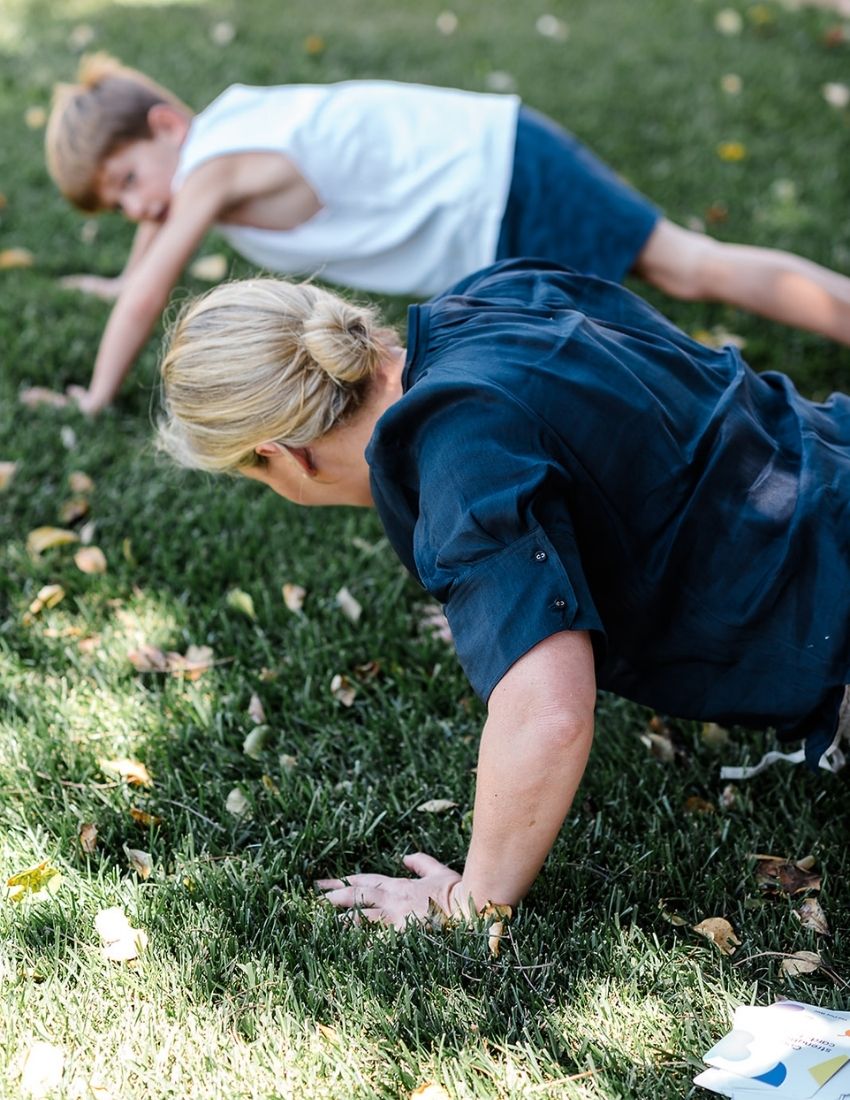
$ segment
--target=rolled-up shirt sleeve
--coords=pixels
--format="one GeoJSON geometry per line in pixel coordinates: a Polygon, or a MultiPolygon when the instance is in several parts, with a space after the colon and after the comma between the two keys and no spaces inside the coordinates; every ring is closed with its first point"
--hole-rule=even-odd
{"type": "Polygon", "coordinates": [[[563,630],[589,630],[598,649],[605,634],[586,580],[569,512],[569,476],[548,459],[544,427],[510,395],[457,392],[450,403],[432,410],[418,440],[419,512],[413,538],[413,553],[420,580],[445,606],[460,661],[476,693],[486,702],[493,688],[517,660],[544,639],[563,630]]]}

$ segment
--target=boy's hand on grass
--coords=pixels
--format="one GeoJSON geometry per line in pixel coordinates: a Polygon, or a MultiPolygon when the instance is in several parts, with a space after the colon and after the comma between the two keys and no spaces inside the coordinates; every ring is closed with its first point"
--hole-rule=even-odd
{"type": "Polygon", "coordinates": [[[114,301],[119,295],[123,281],[122,277],[106,277],[90,274],[75,274],[60,278],[59,283],[63,288],[80,291],[106,301],[114,301]]]}
{"type": "Polygon", "coordinates": [[[354,874],[341,879],[318,880],[315,884],[326,900],[338,908],[353,911],[356,917],[389,925],[401,930],[405,928],[409,920],[424,921],[435,905],[447,915],[463,911],[458,884],[462,882],[461,875],[423,852],[404,857],[404,864],[417,878],[397,878],[373,874],[354,874]]]}

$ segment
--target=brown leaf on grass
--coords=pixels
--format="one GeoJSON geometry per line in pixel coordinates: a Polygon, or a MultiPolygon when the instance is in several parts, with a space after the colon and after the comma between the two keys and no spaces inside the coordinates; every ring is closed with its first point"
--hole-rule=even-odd
{"type": "Polygon", "coordinates": [[[693,930],[711,940],[723,954],[732,955],[741,942],[736,935],[729,921],[721,917],[708,918],[693,926],[693,930]]]}
{"type": "Polygon", "coordinates": [[[134,822],[144,827],[151,827],[163,825],[163,818],[131,805],[129,809],[129,813],[134,822]]]}
{"type": "Polygon", "coordinates": [[[136,670],[143,673],[156,672],[165,672],[169,671],[168,659],[163,650],[144,642],[138,649],[128,653],[128,659],[136,670]]]}
{"type": "Polygon", "coordinates": [[[447,799],[435,799],[424,802],[416,807],[419,812],[434,814],[444,813],[458,806],[458,803],[447,799]]]}
{"type": "Polygon", "coordinates": [[[498,957],[502,938],[506,930],[506,926],[512,915],[512,910],[510,906],[488,903],[481,912],[481,916],[486,920],[492,921],[487,930],[489,954],[493,957],[498,957]]]}
{"type": "Polygon", "coordinates": [[[266,721],[266,714],[262,702],[257,693],[252,693],[248,707],[248,714],[252,721],[257,725],[263,725],[266,721]]]}
{"type": "Polygon", "coordinates": [[[94,483],[91,477],[83,471],[74,471],[69,474],[68,479],[69,487],[74,494],[84,495],[89,494],[94,490],[94,483]]]}
{"type": "Polygon", "coordinates": [[[794,895],[808,891],[816,891],[821,889],[821,876],[811,871],[812,862],[800,861],[804,866],[777,856],[757,854],[750,857],[756,859],[755,873],[758,884],[765,892],[783,893],[794,895]]]}
{"type": "Polygon", "coordinates": [[[349,619],[352,623],[356,624],[362,616],[362,606],[349,591],[347,587],[342,587],[336,594],[335,601],[344,616],[349,619]]]}
{"type": "Polygon", "coordinates": [[[341,704],[347,707],[351,707],[355,700],[357,689],[347,677],[337,673],[332,679],[330,686],[331,693],[341,704]]]}
{"type": "Polygon", "coordinates": [[[285,583],[282,587],[282,596],[286,607],[293,613],[299,613],[302,609],[306,594],[306,589],[299,585],[291,583],[285,583]]]}
{"type": "Polygon", "coordinates": [[[66,529],[49,526],[43,526],[32,530],[28,535],[26,544],[28,552],[33,558],[37,558],[46,551],[65,545],[73,544],[79,541],[78,535],[74,532],[66,529]]]}
{"type": "Polygon", "coordinates": [[[59,584],[50,584],[42,587],[33,600],[23,618],[24,625],[30,625],[43,610],[52,608],[64,599],[66,590],[59,584]]]}
{"type": "Polygon", "coordinates": [[[707,722],[702,724],[701,733],[701,739],[704,744],[713,749],[718,750],[724,748],[728,742],[730,737],[729,730],[715,723],[711,722],[707,722]]]}
{"type": "Polygon", "coordinates": [[[24,1055],[19,1083],[20,1095],[37,1100],[42,1100],[61,1086],[65,1060],[65,1053],[62,1047],[43,1041],[35,1041],[24,1055]]]}
{"type": "Polygon", "coordinates": [[[102,550],[95,546],[86,546],[78,550],[74,556],[74,561],[78,569],[85,574],[104,574],[107,570],[107,560],[102,550]]]}
{"type": "Polygon", "coordinates": [[[803,974],[814,973],[822,964],[822,959],[818,953],[806,951],[798,951],[783,960],[781,966],[782,972],[787,976],[793,977],[803,974]]]}
{"type": "Polygon", "coordinates": [[[356,666],[354,671],[358,679],[364,682],[367,682],[377,678],[381,673],[381,664],[376,660],[372,660],[356,666]]]}
{"type": "Polygon", "coordinates": [[[72,525],[78,522],[86,516],[90,510],[90,505],[88,499],[82,496],[78,496],[70,499],[62,504],[59,511],[59,517],[62,523],[66,525],[72,525]]]}
{"type": "Polygon", "coordinates": [[[101,759],[98,764],[104,771],[117,773],[129,785],[149,788],[153,786],[153,780],[145,764],[132,758],[118,758],[110,760],[101,759]]]}
{"type": "Polygon", "coordinates": [[[95,822],[82,822],[79,828],[79,840],[82,851],[87,854],[92,854],[96,849],[98,833],[98,828],[95,822]]]}
{"type": "Polygon", "coordinates": [[[326,44],[324,38],[317,34],[309,34],[304,41],[304,51],[310,56],[317,56],[323,53],[326,48],[326,44]]]}
{"type": "Polygon", "coordinates": [[[419,1086],[410,1093],[410,1100],[450,1100],[450,1096],[442,1086],[435,1082],[425,1082],[419,1086]]]}
{"type": "Polygon", "coordinates": [[[715,810],[714,804],[699,796],[689,796],[684,803],[684,812],[688,813],[714,814],[715,810]]]}
{"type": "Polygon", "coordinates": [[[95,927],[102,942],[102,955],[108,960],[118,962],[131,962],[147,947],[148,938],[144,930],[132,928],[128,919],[122,908],[117,906],[99,912],[95,918],[95,927]]]}
{"type": "Polygon", "coordinates": [[[831,935],[824,911],[816,898],[810,897],[804,899],[798,909],[794,911],[802,926],[820,935],[827,936],[831,935]]]}
{"type": "Polygon", "coordinates": [[[149,853],[140,850],[129,848],[126,844],[122,847],[130,864],[144,882],[150,877],[153,867],[152,859],[149,853]]]}
{"type": "Polygon", "coordinates": [[[34,409],[44,406],[55,408],[64,408],[69,404],[69,399],[66,395],[42,386],[34,386],[22,390],[19,395],[19,402],[28,408],[34,409]]]}
{"type": "Polygon", "coordinates": [[[30,250],[18,247],[0,250],[0,270],[29,267],[33,266],[34,262],[34,258],[33,254],[30,250]]]}
{"type": "Polygon", "coordinates": [[[128,659],[137,671],[143,673],[169,673],[175,675],[181,675],[190,680],[196,680],[214,664],[214,652],[211,647],[190,645],[184,656],[171,650],[167,653],[156,647],[148,644],[142,644],[138,649],[128,653],[128,659]]]}
{"type": "Polygon", "coordinates": [[[10,461],[2,461],[0,464],[0,492],[5,491],[11,483],[17,470],[18,462],[10,461]]]}

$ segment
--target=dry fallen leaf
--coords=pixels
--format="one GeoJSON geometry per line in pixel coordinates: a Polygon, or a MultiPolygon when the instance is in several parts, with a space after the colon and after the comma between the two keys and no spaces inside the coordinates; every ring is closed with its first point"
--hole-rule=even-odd
{"type": "Polygon", "coordinates": [[[89,513],[90,509],[90,505],[87,498],[78,496],[70,499],[63,504],[59,511],[59,517],[62,523],[66,525],[71,525],[77,523],[89,513]]]}
{"type": "Polygon", "coordinates": [[[129,813],[132,819],[138,824],[145,827],[152,827],[161,825],[164,822],[162,818],[132,805],[129,809],[129,813]]]}
{"type": "Polygon", "coordinates": [[[140,673],[170,673],[191,680],[196,680],[214,664],[214,652],[211,647],[190,645],[184,655],[171,651],[166,653],[157,647],[144,643],[138,649],[128,653],[128,659],[140,673]]]}
{"type": "Polygon", "coordinates": [[[543,14],[536,21],[535,28],[541,36],[560,41],[566,41],[569,36],[569,27],[564,21],[551,14],[543,14]]]}
{"type": "Polygon", "coordinates": [[[0,270],[30,267],[34,265],[34,257],[32,252],[26,249],[18,247],[0,250],[0,270]]]}
{"type": "Polygon", "coordinates": [[[667,901],[671,899],[661,898],[658,901],[658,907],[662,918],[677,927],[687,926],[688,922],[676,912],[667,908],[667,901]]]}
{"type": "Polygon", "coordinates": [[[259,725],[254,728],[245,738],[243,742],[243,753],[247,756],[253,759],[259,759],[262,755],[266,743],[270,733],[269,727],[265,725],[259,725]]]}
{"type": "Polygon", "coordinates": [[[711,940],[723,954],[732,955],[741,942],[737,937],[729,921],[721,917],[708,918],[693,926],[693,930],[711,940]]]}
{"type": "Polygon", "coordinates": [[[498,93],[508,93],[515,92],[517,87],[517,82],[515,77],[509,72],[502,70],[493,70],[486,74],[485,81],[487,90],[498,93]]]}
{"type": "Polygon", "coordinates": [[[89,545],[93,542],[96,530],[96,524],[94,520],[90,520],[79,529],[79,535],[81,544],[85,546],[89,545]]]}
{"type": "Polygon", "coordinates": [[[74,561],[78,569],[85,574],[104,574],[107,570],[107,562],[104,553],[99,547],[93,546],[85,546],[78,550],[74,556],[74,561]]]}
{"type": "Polygon", "coordinates": [[[734,785],[730,783],[725,785],[720,796],[720,801],[723,808],[728,810],[732,808],[736,805],[738,798],[738,792],[734,785]]]}
{"type": "Polygon", "coordinates": [[[130,786],[140,786],[148,788],[153,786],[153,780],[145,764],[137,760],[129,758],[118,758],[111,760],[100,759],[99,765],[103,770],[117,773],[130,786]]]}
{"type": "Polygon", "coordinates": [[[228,607],[239,612],[252,620],[256,618],[256,614],[253,600],[250,594],[238,588],[233,588],[227,593],[226,602],[228,607]]]}
{"type": "Polygon", "coordinates": [[[736,141],[726,141],[718,144],[716,148],[717,155],[722,161],[733,163],[742,161],[746,157],[747,153],[746,147],[742,142],[736,141]]]}
{"type": "Polygon", "coordinates": [[[60,1087],[64,1069],[65,1053],[61,1047],[44,1041],[35,1041],[25,1055],[21,1071],[20,1086],[21,1095],[31,1097],[35,1100],[41,1100],[60,1087]]]}
{"type": "Polygon", "coordinates": [[[76,533],[67,529],[48,526],[42,526],[31,531],[28,536],[26,544],[29,554],[33,557],[38,557],[47,550],[65,545],[77,543],[79,539],[76,533]]]}
{"type": "Polygon", "coordinates": [[[850,102],[850,87],[842,83],[828,83],[823,85],[822,90],[823,98],[829,105],[838,109],[844,109],[850,102]]]}
{"type": "Polygon", "coordinates": [[[799,951],[782,960],[781,968],[784,974],[791,977],[814,972],[822,965],[822,959],[818,953],[806,951],[799,951]]]}
{"type": "Polygon", "coordinates": [[[65,589],[59,584],[50,584],[42,587],[30,604],[23,618],[24,625],[30,625],[38,614],[57,605],[65,596],[65,589]]]}
{"type": "Polygon", "coordinates": [[[38,864],[16,873],[7,879],[6,885],[8,889],[7,897],[9,901],[18,902],[28,896],[40,900],[55,893],[62,881],[62,876],[58,869],[50,864],[47,859],[38,864]]]}
{"type": "Polygon", "coordinates": [[[252,721],[257,725],[263,725],[266,721],[265,711],[262,702],[257,694],[252,692],[248,707],[248,714],[252,721]]]}
{"type": "Polygon", "coordinates": [[[326,45],[325,41],[319,34],[309,34],[304,41],[304,49],[307,54],[311,56],[317,56],[324,52],[326,45]]]}
{"type": "Polygon", "coordinates": [[[443,1087],[435,1082],[426,1082],[417,1087],[410,1095],[410,1100],[450,1100],[449,1095],[443,1087]]]}
{"type": "Polygon", "coordinates": [[[740,34],[743,28],[743,19],[738,11],[730,8],[720,10],[716,15],[714,22],[716,30],[720,33],[726,36],[735,36],[740,34]]]}
{"type": "Polygon", "coordinates": [[[718,750],[724,748],[728,742],[730,737],[729,730],[715,723],[711,722],[707,722],[702,724],[701,735],[701,739],[704,744],[713,749],[718,750]]]}
{"type": "Polygon", "coordinates": [[[356,688],[347,677],[337,673],[332,679],[330,686],[331,693],[336,699],[346,707],[352,707],[356,696],[356,688]]]}
{"type": "Polygon", "coordinates": [[[91,477],[83,471],[74,471],[68,475],[69,486],[72,492],[76,494],[90,494],[94,489],[94,483],[91,477]]]}
{"type": "Polygon", "coordinates": [[[229,793],[226,799],[225,808],[229,813],[238,818],[243,818],[250,815],[250,806],[245,796],[239,787],[234,787],[229,793]]]}
{"type": "Polygon", "coordinates": [[[0,464],[0,492],[6,490],[12,482],[17,469],[17,462],[9,461],[2,461],[0,464]]]}
{"type": "Polygon", "coordinates": [[[299,585],[289,583],[285,583],[282,587],[282,597],[287,608],[292,612],[296,613],[301,612],[306,595],[306,589],[299,585]]]}
{"type": "Polygon", "coordinates": [[[290,754],[280,754],[278,760],[282,772],[291,772],[297,767],[297,756],[290,754]]]}
{"type": "Polygon", "coordinates": [[[640,736],[640,740],[647,748],[654,757],[663,763],[671,763],[675,758],[675,749],[669,737],[661,733],[657,733],[651,730],[647,730],[640,736]]]}
{"type": "Polygon", "coordinates": [[[148,945],[148,936],[143,930],[132,928],[127,917],[122,908],[117,906],[99,912],[95,918],[95,927],[103,943],[102,954],[108,961],[129,962],[135,959],[148,945]]]}
{"type": "Polygon", "coordinates": [[[357,623],[362,615],[362,607],[349,591],[347,587],[342,587],[336,594],[335,601],[345,617],[349,619],[352,623],[357,623]]]}
{"type": "Polygon", "coordinates": [[[816,898],[810,897],[804,899],[798,909],[794,911],[802,926],[819,934],[827,936],[831,935],[824,911],[816,898]]]}
{"type": "Polygon", "coordinates": [[[459,24],[457,15],[453,11],[446,10],[438,14],[435,21],[437,30],[443,35],[448,36],[452,34],[456,31],[459,24]]]}
{"type": "Polygon", "coordinates": [[[743,85],[742,79],[738,74],[732,73],[726,73],[721,78],[721,89],[728,95],[737,95],[741,93],[743,85]]]}
{"type": "MultiPolygon", "coordinates": [[[[69,402],[69,398],[63,394],[41,386],[34,386],[22,390],[19,394],[19,402],[28,408],[33,409],[43,406],[55,408],[65,408],[69,402]]],[[[0,252],[0,267],[2,267],[3,252],[0,252]]]]}
{"type": "Polygon", "coordinates": [[[80,824],[79,833],[79,841],[83,852],[87,854],[92,854],[96,849],[98,833],[98,828],[95,822],[84,822],[80,824]]]}
{"type": "Polygon", "coordinates": [[[219,21],[210,28],[210,38],[213,43],[221,47],[229,45],[234,39],[236,35],[236,28],[230,21],[219,21]]]}
{"type": "Polygon", "coordinates": [[[755,873],[758,884],[767,892],[780,892],[793,895],[811,890],[816,892],[821,886],[821,876],[811,872],[811,863],[803,866],[776,856],[756,854],[752,857],[756,859],[755,873]]]}
{"type": "Polygon", "coordinates": [[[434,814],[443,813],[458,806],[458,803],[447,799],[433,799],[422,803],[417,807],[417,811],[434,814]]]}
{"type": "Polygon", "coordinates": [[[219,253],[199,257],[189,268],[190,275],[198,280],[208,282],[219,282],[225,278],[227,274],[228,265],[226,255],[219,253]]]}
{"type": "Polygon", "coordinates": [[[153,868],[152,859],[149,853],[144,851],[130,848],[125,844],[123,849],[131,865],[144,882],[150,877],[153,868]]]}
{"type": "Polygon", "coordinates": [[[168,658],[162,650],[145,642],[138,649],[128,653],[128,659],[136,670],[143,673],[154,672],[165,672],[169,670],[168,658]]]}
{"type": "Polygon", "coordinates": [[[694,813],[711,814],[715,812],[715,806],[711,802],[704,799],[699,796],[691,796],[685,800],[684,809],[685,813],[694,813]]]}
{"type": "Polygon", "coordinates": [[[96,36],[96,32],[92,26],[88,24],[79,24],[74,26],[68,36],[68,44],[71,49],[75,51],[81,51],[87,48],[94,40],[96,36]]]}

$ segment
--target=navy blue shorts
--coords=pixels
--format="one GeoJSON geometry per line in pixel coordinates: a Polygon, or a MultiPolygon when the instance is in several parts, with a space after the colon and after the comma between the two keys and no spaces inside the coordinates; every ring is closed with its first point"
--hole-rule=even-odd
{"type": "Polygon", "coordinates": [[[628,185],[570,134],[540,113],[521,106],[519,113],[512,180],[497,246],[496,259],[540,257],[619,283],[627,275],[662,214],[651,202],[628,185]]]}

